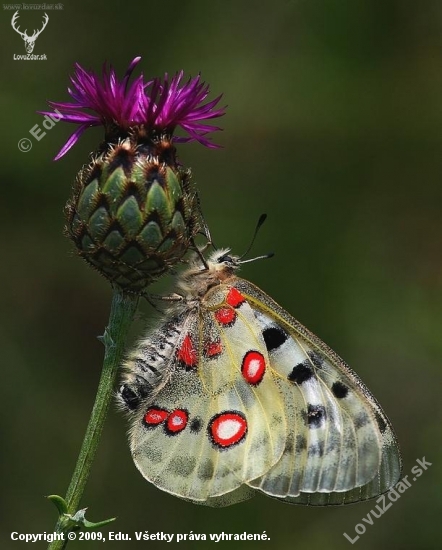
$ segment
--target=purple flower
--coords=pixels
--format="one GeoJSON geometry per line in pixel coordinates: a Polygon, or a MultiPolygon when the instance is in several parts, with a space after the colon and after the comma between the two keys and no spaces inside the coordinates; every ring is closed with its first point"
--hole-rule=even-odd
{"type": "Polygon", "coordinates": [[[188,133],[189,137],[174,137],[174,141],[179,142],[197,141],[208,147],[218,147],[203,136],[213,131],[221,130],[221,128],[200,122],[225,115],[225,108],[214,109],[223,95],[218,96],[213,100],[203,104],[209,93],[209,86],[200,81],[200,75],[189,79],[186,83],[180,86],[184,71],[180,71],[170,81],[166,72],[163,82],[158,77],[152,81],[151,86],[145,98],[143,109],[144,122],[147,127],[161,133],[172,135],[176,127],[180,127],[188,133]]]}
{"type": "Polygon", "coordinates": [[[127,134],[132,127],[142,126],[149,136],[165,135],[172,138],[175,128],[180,127],[189,135],[182,137],[173,136],[173,140],[177,142],[197,141],[208,147],[217,147],[205,135],[220,128],[206,124],[202,121],[222,116],[225,112],[225,108],[215,108],[222,96],[204,103],[209,93],[209,86],[200,81],[200,75],[190,79],[182,85],[183,72],[177,73],[171,80],[166,73],[163,80],[157,78],[145,83],[142,74],[129,85],[129,81],[133,71],[141,58],[136,56],[130,64],[122,80],[119,81],[112,66],[108,70],[105,63],[101,80],[95,73],[86,71],[79,64],[75,64],[75,72],[71,79],[73,87],[67,89],[74,102],[48,102],[55,112],[39,111],[44,115],[57,115],[62,120],[79,125],[53,160],[58,160],[76,143],[83,132],[89,127],[101,125],[105,126],[105,140],[110,137],[112,129],[118,128],[120,133],[127,134]]]}

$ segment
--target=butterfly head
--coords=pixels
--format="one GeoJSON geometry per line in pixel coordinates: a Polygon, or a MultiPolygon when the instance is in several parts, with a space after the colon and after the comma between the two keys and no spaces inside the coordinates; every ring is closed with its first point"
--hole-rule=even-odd
{"type": "Polygon", "coordinates": [[[211,288],[221,284],[234,275],[240,266],[242,260],[237,256],[231,255],[229,249],[219,249],[212,253],[203,263],[200,255],[196,258],[189,269],[182,274],[179,281],[179,287],[186,292],[194,296],[202,296],[211,288]]]}
{"type": "Polygon", "coordinates": [[[235,271],[239,269],[242,262],[240,256],[232,255],[230,249],[219,249],[214,252],[209,258],[207,262],[208,270],[218,273],[221,277],[227,277],[233,275],[235,271]]]}

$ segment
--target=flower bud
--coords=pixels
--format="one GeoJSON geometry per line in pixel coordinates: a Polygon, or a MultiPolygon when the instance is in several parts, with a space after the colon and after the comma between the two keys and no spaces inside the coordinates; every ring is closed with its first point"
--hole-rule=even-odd
{"type": "Polygon", "coordinates": [[[138,293],[182,259],[197,233],[205,229],[196,190],[191,181],[191,173],[177,163],[174,142],[198,141],[208,147],[217,147],[205,136],[218,128],[207,124],[206,120],[222,116],[225,109],[215,108],[221,96],[205,103],[210,89],[197,76],[182,84],[182,71],[170,79],[167,74],[161,79],[157,78],[145,83],[142,74],[129,85],[129,79],[140,58],[135,58],[129,66],[123,79],[119,81],[113,68],[104,68],[101,80],[96,74],[87,71],[77,64],[69,91],[74,103],[48,102],[62,120],[79,125],[54,159],[60,159],[76,143],[83,132],[91,126],[102,125],[105,131],[105,140],[89,165],[79,172],[74,186],[73,195],[66,207],[67,224],[66,233],[74,242],[81,257],[116,285],[126,291],[138,293]],[[173,136],[177,126],[186,132],[188,136],[173,136]]]}
{"type": "Polygon", "coordinates": [[[113,283],[128,291],[138,292],[169,269],[183,257],[202,225],[197,195],[191,180],[190,171],[177,167],[175,163],[167,164],[163,159],[174,158],[174,146],[167,140],[149,144],[139,144],[133,135],[110,147],[78,174],[73,196],[66,206],[67,224],[67,233],[74,242],[80,255],[113,283]]]}

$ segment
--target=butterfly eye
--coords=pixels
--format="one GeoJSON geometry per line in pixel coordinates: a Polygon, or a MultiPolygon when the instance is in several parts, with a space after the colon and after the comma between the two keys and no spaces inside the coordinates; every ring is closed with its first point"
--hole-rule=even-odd
{"type": "Polygon", "coordinates": [[[225,254],[218,259],[218,263],[220,264],[224,263],[229,265],[232,266],[235,264],[234,260],[230,255],[226,254],[225,254]]]}

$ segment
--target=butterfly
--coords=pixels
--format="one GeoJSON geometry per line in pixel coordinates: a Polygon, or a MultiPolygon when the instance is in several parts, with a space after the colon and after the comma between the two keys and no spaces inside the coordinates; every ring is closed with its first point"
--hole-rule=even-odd
{"type": "Polygon", "coordinates": [[[130,448],[135,464],[143,476],[160,489],[189,501],[210,506],[225,506],[250,498],[259,491],[287,503],[313,505],[347,504],[372,498],[386,491],[398,481],[401,471],[400,451],[391,424],[376,400],[359,378],[337,354],[256,286],[235,274],[243,261],[226,249],[216,251],[206,260],[197,260],[179,278],[173,304],[163,323],[141,340],[125,361],[118,400],[130,417],[130,448]]]}

